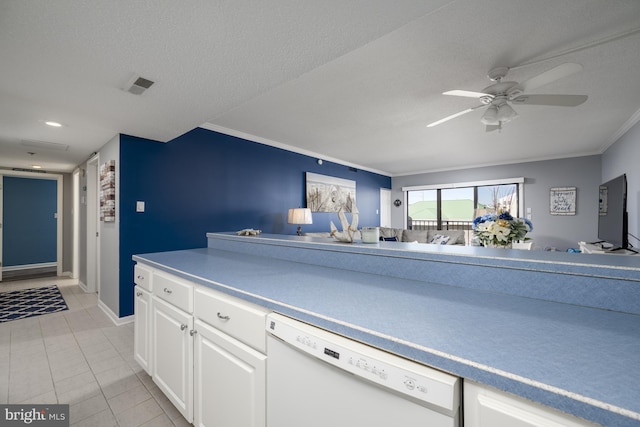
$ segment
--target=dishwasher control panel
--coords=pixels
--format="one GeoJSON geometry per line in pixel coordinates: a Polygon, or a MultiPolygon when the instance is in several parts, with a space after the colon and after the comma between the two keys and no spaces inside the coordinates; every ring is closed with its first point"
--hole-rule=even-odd
{"type": "Polygon", "coordinates": [[[460,398],[460,389],[459,378],[350,339],[278,314],[269,314],[267,318],[267,332],[303,352],[350,373],[387,388],[427,403],[444,413],[452,415],[459,410],[460,398]]]}

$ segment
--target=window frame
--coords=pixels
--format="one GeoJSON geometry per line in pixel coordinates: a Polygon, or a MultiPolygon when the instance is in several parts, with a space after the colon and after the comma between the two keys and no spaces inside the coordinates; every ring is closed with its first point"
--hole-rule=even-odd
{"type": "MultiPolygon", "coordinates": [[[[525,177],[517,177],[513,178],[509,178],[491,180],[473,181],[438,184],[433,184],[413,186],[405,186],[400,188],[403,193],[403,197],[405,201],[404,205],[403,226],[406,229],[408,225],[408,192],[412,191],[435,190],[439,192],[443,189],[452,189],[470,187],[474,187],[474,196],[477,200],[477,187],[484,186],[507,185],[517,185],[518,199],[518,210],[522,216],[524,209],[524,187],[525,177]]],[[[438,216],[440,216],[440,206],[438,206],[438,216]]]]}

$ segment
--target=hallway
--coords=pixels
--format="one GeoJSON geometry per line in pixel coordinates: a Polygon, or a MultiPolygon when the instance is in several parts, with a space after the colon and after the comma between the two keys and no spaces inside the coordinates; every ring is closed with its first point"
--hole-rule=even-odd
{"type": "Polygon", "coordinates": [[[70,425],[75,426],[106,427],[134,427],[141,426],[158,427],[185,426],[189,425],[133,358],[133,323],[116,327],[97,305],[97,295],[83,293],[76,280],[63,277],[50,277],[35,279],[0,283],[0,292],[57,284],[70,310],[15,321],[0,323],[0,403],[70,403],[70,425]]]}

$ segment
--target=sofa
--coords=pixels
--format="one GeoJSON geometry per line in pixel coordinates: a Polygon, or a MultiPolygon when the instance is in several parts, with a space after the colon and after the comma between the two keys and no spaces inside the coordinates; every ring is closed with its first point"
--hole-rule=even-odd
{"type": "Polygon", "coordinates": [[[414,230],[383,227],[379,227],[379,231],[381,240],[390,241],[394,241],[393,238],[400,242],[412,242],[438,244],[449,245],[465,245],[465,236],[463,230],[414,230]]]}
{"type": "MultiPolygon", "coordinates": [[[[463,230],[413,230],[397,228],[383,227],[379,227],[380,241],[412,242],[451,245],[465,245],[465,238],[463,230]]],[[[303,234],[306,236],[313,237],[331,237],[329,232],[311,232],[303,234]]],[[[361,240],[360,232],[355,232],[355,240],[361,240]]]]}

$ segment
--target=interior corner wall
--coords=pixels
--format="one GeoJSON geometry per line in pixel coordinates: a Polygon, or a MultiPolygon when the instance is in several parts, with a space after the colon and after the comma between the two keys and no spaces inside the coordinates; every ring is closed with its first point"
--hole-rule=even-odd
{"type": "MultiPolygon", "coordinates": [[[[297,225],[287,224],[287,209],[305,205],[305,171],[356,181],[356,201],[359,212],[359,226],[379,226],[380,188],[391,188],[391,178],[327,161],[319,165],[316,158],[200,128],[196,128],[166,144],[125,135],[120,136],[120,177],[122,184],[119,198],[120,224],[120,317],[133,314],[133,254],[206,247],[206,232],[234,231],[246,228],[259,229],[266,233],[295,234],[297,225]],[[145,213],[136,212],[136,201],[145,201],[145,213]]],[[[339,223],[336,213],[313,213],[313,224],[303,226],[305,232],[329,231],[329,222],[339,223]]]]}
{"type": "MultiPolygon", "coordinates": [[[[397,177],[393,178],[392,200],[403,199],[401,187],[410,186],[491,180],[520,177],[524,177],[524,208],[531,208],[534,229],[530,236],[534,241],[535,247],[539,249],[552,248],[563,251],[569,248],[577,248],[579,241],[590,241],[597,240],[598,213],[598,191],[601,173],[601,155],[560,159],[456,170],[397,177]],[[577,206],[576,215],[566,216],[551,215],[549,211],[550,191],[554,187],[577,187],[577,206]]],[[[404,203],[400,208],[392,207],[392,223],[394,227],[401,227],[404,219],[404,203]]]]}
{"type": "Polygon", "coordinates": [[[118,135],[111,140],[99,150],[99,158],[98,173],[100,173],[100,168],[107,162],[111,160],[115,160],[116,184],[115,190],[116,194],[116,207],[115,222],[108,222],[100,221],[98,225],[100,236],[100,264],[99,268],[100,280],[100,290],[99,295],[100,301],[106,305],[115,315],[122,317],[120,306],[120,296],[119,275],[120,265],[119,260],[120,230],[119,224],[120,220],[120,216],[118,206],[119,202],[120,182],[119,174],[120,162],[120,136],[118,135]]]}
{"type": "Polygon", "coordinates": [[[629,243],[636,247],[640,247],[640,205],[640,168],[638,165],[640,162],[640,123],[637,123],[612,145],[606,150],[602,156],[602,173],[601,182],[606,182],[622,174],[626,174],[627,180],[627,200],[628,222],[628,231],[630,235],[629,243]]]}

